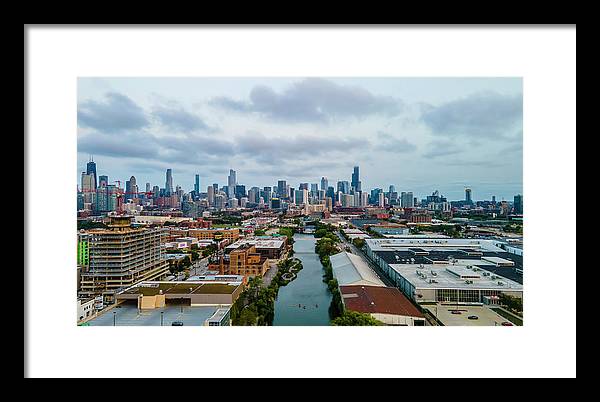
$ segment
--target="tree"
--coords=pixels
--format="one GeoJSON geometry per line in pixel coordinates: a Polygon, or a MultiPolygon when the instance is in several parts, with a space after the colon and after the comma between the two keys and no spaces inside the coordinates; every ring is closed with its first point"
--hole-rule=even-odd
{"type": "Polygon", "coordinates": [[[355,238],[352,242],[356,247],[360,249],[365,245],[365,239],[355,238]]]}
{"type": "Polygon", "coordinates": [[[346,310],[343,314],[336,318],[331,321],[331,324],[335,326],[380,326],[384,325],[382,322],[374,318],[369,314],[346,310]]]}

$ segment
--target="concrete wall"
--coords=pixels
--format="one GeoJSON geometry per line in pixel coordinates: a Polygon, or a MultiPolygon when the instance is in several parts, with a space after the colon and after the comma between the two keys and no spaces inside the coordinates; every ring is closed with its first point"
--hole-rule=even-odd
{"type": "Polygon", "coordinates": [[[407,316],[396,315],[390,314],[372,313],[371,316],[376,319],[388,325],[402,325],[413,326],[415,321],[425,321],[424,318],[420,318],[407,316]]]}

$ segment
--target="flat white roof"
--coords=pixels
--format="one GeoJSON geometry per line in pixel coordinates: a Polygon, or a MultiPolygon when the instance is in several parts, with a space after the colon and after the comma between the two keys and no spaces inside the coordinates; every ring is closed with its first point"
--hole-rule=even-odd
{"type": "Polygon", "coordinates": [[[426,249],[436,249],[434,248],[445,249],[476,248],[487,251],[499,252],[503,252],[504,250],[496,246],[494,240],[478,239],[464,239],[442,238],[431,236],[422,237],[404,236],[403,237],[370,239],[365,240],[368,247],[373,251],[392,251],[396,250],[401,251],[413,247],[417,247],[426,249]]]}
{"type": "Polygon", "coordinates": [[[451,289],[494,290],[523,291],[523,286],[515,281],[499,276],[493,273],[477,267],[468,268],[468,265],[456,264],[423,264],[421,269],[421,264],[390,264],[391,268],[408,281],[416,288],[435,289],[451,289]],[[477,278],[464,278],[470,273],[470,276],[480,276],[477,278]],[[466,283],[467,280],[474,283],[466,283]]]}

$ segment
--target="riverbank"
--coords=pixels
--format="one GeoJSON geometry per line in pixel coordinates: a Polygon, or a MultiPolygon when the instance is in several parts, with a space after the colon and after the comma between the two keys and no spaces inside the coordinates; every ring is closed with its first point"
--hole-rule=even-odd
{"type": "Polygon", "coordinates": [[[265,325],[269,326],[273,324],[275,304],[280,288],[286,286],[297,278],[297,273],[303,269],[302,262],[296,258],[285,258],[276,265],[277,271],[275,275],[267,286],[263,286],[262,279],[257,277],[253,278],[248,282],[248,286],[232,306],[231,311],[232,325],[237,326],[242,326],[265,325]]]}

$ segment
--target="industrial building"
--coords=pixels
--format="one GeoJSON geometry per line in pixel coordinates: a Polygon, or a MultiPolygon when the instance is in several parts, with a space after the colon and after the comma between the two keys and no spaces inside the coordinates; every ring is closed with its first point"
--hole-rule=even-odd
{"type": "Polygon", "coordinates": [[[215,305],[230,305],[234,303],[243,290],[243,281],[214,281],[146,281],[133,286],[123,291],[116,295],[117,301],[135,301],[139,309],[152,309],[162,307],[169,303],[174,303],[192,306],[215,305]]]}
{"type": "Polygon", "coordinates": [[[405,295],[419,303],[426,302],[491,303],[502,293],[517,297],[523,297],[522,257],[507,252],[496,246],[492,240],[468,239],[453,239],[427,238],[412,239],[367,239],[365,244],[366,254],[405,295]]]}
{"type": "Polygon", "coordinates": [[[425,317],[397,288],[380,286],[370,286],[352,285],[352,286],[339,286],[343,305],[345,309],[368,314],[387,325],[418,326],[425,326],[425,317]]]}
{"type": "Polygon", "coordinates": [[[381,286],[386,286],[377,275],[367,264],[361,257],[347,252],[342,252],[337,254],[330,256],[330,260],[334,277],[337,281],[339,286],[352,285],[381,286]]]}

